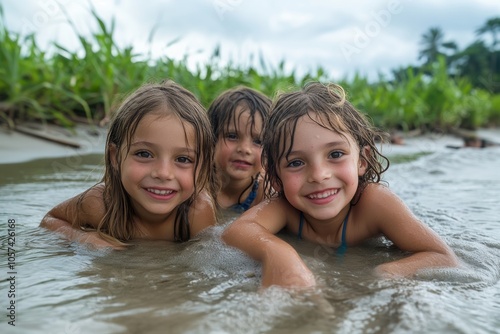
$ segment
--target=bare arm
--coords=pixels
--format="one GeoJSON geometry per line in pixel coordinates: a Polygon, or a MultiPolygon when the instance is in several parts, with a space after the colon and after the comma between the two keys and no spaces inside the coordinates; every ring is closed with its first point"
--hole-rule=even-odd
{"type": "Polygon", "coordinates": [[[59,204],[49,211],[43,218],[39,226],[61,234],[69,240],[91,245],[97,248],[112,247],[118,249],[122,247],[113,244],[101,237],[97,231],[86,231],[82,230],[75,220],[76,214],[78,211],[87,225],[96,228],[100,220],[104,214],[104,207],[102,201],[102,186],[96,186],[83,195],[82,206],[83,210],[79,208],[77,203],[81,195],[78,195],[59,204]]]}
{"type": "Polygon", "coordinates": [[[454,267],[458,265],[458,261],[454,253],[448,245],[429,227],[420,221],[403,202],[400,198],[384,186],[378,185],[373,185],[366,188],[359,203],[363,209],[365,213],[371,215],[376,222],[375,227],[390,240],[400,249],[412,253],[411,255],[402,259],[379,265],[374,271],[381,276],[413,276],[419,269],[445,267],[454,267]]]}
{"type": "Polygon", "coordinates": [[[267,287],[273,285],[278,285],[288,287],[308,287],[315,286],[315,280],[313,275],[293,247],[281,239],[274,235],[286,225],[286,209],[284,205],[284,201],[277,199],[278,200],[265,201],[247,211],[227,228],[222,237],[225,242],[229,245],[238,248],[254,259],[258,261],[262,262],[262,286],[267,287]]]}

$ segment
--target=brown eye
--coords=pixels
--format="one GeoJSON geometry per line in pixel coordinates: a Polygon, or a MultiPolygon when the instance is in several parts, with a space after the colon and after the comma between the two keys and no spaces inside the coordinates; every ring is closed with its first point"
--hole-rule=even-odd
{"type": "Polygon", "coordinates": [[[185,156],[181,156],[176,159],[177,162],[184,164],[188,164],[193,162],[194,161],[190,158],[185,156]]]}
{"type": "Polygon", "coordinates": [[[232,141],[237,140],[238,137],[237,136],[235,133],[229,133],[226,135],[226,139],[230,140],[232,141]]]}
{"type": "Polygon", "coordinates": [[[134,154],[137,156],[143,158],[151,158],[152,156],[149,152],[145,151],[139,151],[134,154]]]}
{"type": "Polygon", "coordinates": [[[329,154],[329,156],[330,158],[337,159],[343,156],[345,154],[342,152],[338,151],[334,151],[329,154]]]}
{"type": "Polygon", "coordinates": [[[299,167],[303,165],[303,162],[299,160],[293,160],[289,162],[286,166],[286,167],[290,167],[294,168],[295,167],[299,167]]]}

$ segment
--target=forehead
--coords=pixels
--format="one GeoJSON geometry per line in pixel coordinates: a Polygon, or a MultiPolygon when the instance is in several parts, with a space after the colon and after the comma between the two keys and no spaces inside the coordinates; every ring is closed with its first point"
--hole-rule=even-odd
{"type": "Polygon", "coordinates": [[[343,126],[339,124],[335,124],[335,120],[330,120],[325,117],[321,117],[315,113],[309,113],[297,119],[294,132],[289,136],[284,136],[287,142],[287,146],[290,147],[293,139],[293,147],[301,146],[303,144],[314,142],[344,142],[350,145],[355,145],[355,138],[349,133],[345,131],[343,126]]]}
{"type": "Polygon", "coordinates": [[[171,113],[172,114],[161,115],[152,113],[145,116],[143,118],[139,123],[135,132],[132,137],[132,141],[154,141],[166,143],[175,143],[178,145],[183,145],[193,147],[195,141],[196,133],[194,128],[190,123],[183,121],[176,115],[171,113]]]}
{"type": "Polygon", "coordinates": [[[238,128],[247,128],[253,124],[253,127],[259,131],[261,131],[263,126],[263,119],[260,113],[256,111],[252,114],[248,108],[245,104],[241,104],[236,107],[234,112],[231,116],[228,126],[234,126],[238,128]]]}

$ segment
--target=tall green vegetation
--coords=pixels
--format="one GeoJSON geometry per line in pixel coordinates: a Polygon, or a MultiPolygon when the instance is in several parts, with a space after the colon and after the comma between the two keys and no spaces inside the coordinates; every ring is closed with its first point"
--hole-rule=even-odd
{"type": "MultiPolygon", "coordinates": [[[[0,122],[13,129],[17,123],[29,120],[54,123],[69,127],[82,120],[94,124],[108,119],[118,103],[124,96],[144,82],[172,79],[194,92],[206,107],[220,92],[237,85],[245,85],[263,92],[271,97],[278,91],[301,85],[309,80],[335,81],[320,67],[311,73],[300,76],[293,71],[285,72],[285,60],[275,67],[269,66],[261,56],[259,69],[251,65],[245,67],[231,63],[221,66],[220,47],[214,50],[210,59],[204,64],[198,64],[194,70],[188,66],[188,55],[181,60],[174,60],[166,55],[158,59],[145,59],[144,55],[136,53],[132,47],[121,48],[116,44],[114,20],[107,26],[92,7],[91,11],[98,28],[90,37],[83,37],[71,23],[80,44],[80,52],[72,51],[54,43],[54,51],[49,54],[37,46],[34,34],[23,36],[8,30],[4,23],[3,11],[0,5],[0,122]]],[[[373,119],[376,125],[386,129],[445,131],[453,127],[465,127],[473,129],[484,126],[500,124],[500,99],[498,84],[500,80],[500,59],[497,34],[500,19],[492,19],[477,30],[478,36],[492,33],[492,44],[488,45],[480,39],[463,50],[459,50],[453,42],[444,40],[444,34],[436,26],[422,36],[420,56],[423,65],[394,70],[394,78],[388,80],[381,77],[377,82],[371,82],[365,77],[357,75],[351,80],[339,80],[347,91],[352,102],[373,119]]]]}

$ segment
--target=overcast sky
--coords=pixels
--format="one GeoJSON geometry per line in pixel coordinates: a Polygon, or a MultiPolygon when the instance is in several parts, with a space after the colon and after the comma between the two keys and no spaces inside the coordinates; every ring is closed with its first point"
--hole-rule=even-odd
{"type": "MultiPolygon", "coordinates": [[[[295,68],[299,74],[312,71],[320,66],[327,70],[329,78],[338,79],[351,76],[356,72],[374,79],[378,73],[389,74],[390,70],[403,66],[419,64],[418,55],[422,35],[432,27],[440,27],[444,33],[445,39],[456,42],[461,49],[476,39],[475,31],[490,18],[500,16],[500,0],[424,0],[416,1],[382,0],[365,1],[303,0],[274,1],[269,0],[101,0],[58,0],[78,29],[80,34],[87,35],[97,30],[97,24],[90,14],[90,2],[94,6],[99,16],[109,23],[114,16],[116,23],[114,39],[121,46],[133,46],[134,50],[145,55],[150,51],[154,57],[165,55],[180,60],[187,54],[191,65],[198,63],[204,64],[213,52],[216,46],[220,44],[222,59],[247,66],[252,60],[257,65],[260,53],[272,67],[284,59],[288,70],[295,68]],[[154,30],[152,41],[147,41],[154,30]],[[178,39],[172,46],[168,44],[178,39]]],[[[65,14],[56,4],[56,0],[1,0],[7,29],[24,34],[35,31],[40,46],[44,49],[52,42],[56,41],[73,50],[78,48],[78,41],[75,34],[67,23],[65,14]]]]}

